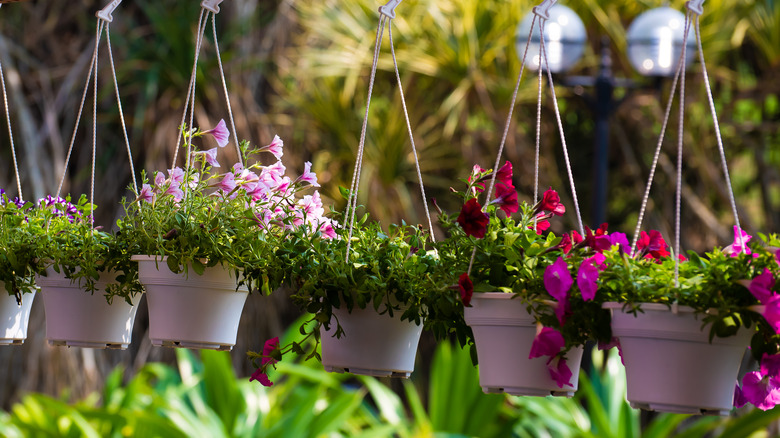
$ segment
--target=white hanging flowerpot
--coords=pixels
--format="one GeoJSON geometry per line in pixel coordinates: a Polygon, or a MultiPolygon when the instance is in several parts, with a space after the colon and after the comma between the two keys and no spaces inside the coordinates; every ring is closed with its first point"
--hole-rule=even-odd
{"type": "Polygon", "coordinates": [[[612,332],[619,340],[627,378],[627,399],[634,408],[686,414],[728,415],[733,406],[735,384],[742,359],[752,334],[750,330],[741,329],[736,336],[724,338],[715,337],[709,344],[709,327],[702,328],[702,322],[692,308],[680,305],[674,313],[665,304],[647,303],[639,305],[643,312],[633,314],[624,312],[622,303],[609,302],[603,305],[612,311],[612,332]]]}
{"type": "Polygon", "coordinates": [[[392,317],[387,313],[380,315],[370,306],[365,309],[354,307],[351,313],[344,308],[334,309],[329,331],[321,327],[321,356],[324,369],[330,372],[346,372],[363,375],[382,377],[395,377],[408,378],[413,371],[419,340],[423,326],[407,320],[400,320],[401,311],[394,312],[392,317]],[[337,319],[344,331],[340,338],[335,337],[337,319]]]}
{"type": "Polygon", "coordinates": [[[26,341],[31,309],[36,293],[27,293],[22,295],[22,304],[18,304],[15,296],[6,294],[4,282],[0,282],[0,345],[19,345],[26,341]]]}
{"type": "Polygon", "coordinates": [[[126,349],[130,343],[138,303],[142,294],[136,294],[131,305],[121,298],[115,297],[110,305],[107,301],[104,292],[108,284],[115,281],[116,275],[112,273],[100,273],[100,279],[95,283],[96,289],[94,294],[86,291],[76,281],[66,278],[64,274],[55,272],[52,268],[47,268],[47,276],[37,276],[36,282],[40,288],[46,317],[46,338],[50,345],[106,349],[126,349]]]}
{"type": "Polygon", "coordinates": [[[199,275],[190,267],[187,274],[181,273],[174,273],[168,268],[165,257],[158,257],[143,255],[136,255],[131,258],[139,263],[139,279],[146,289],[149,310],[150,338],[153,345],[157,346],[223,350],[229,351],[235,345],[240,317],[248,294],[248,289],[244,286],[236,290],[237,280],[233,270],[220,265],[205,268],[204,274],[199,275]]]}
{"type": "Polygon", "coordinates": [[[572,371],[571,385],[560,387],[549,374],[546,357],[528,358],[537,330],[536,323],[532,315],[527,311],[526,305],[521,299],[512,299],[513,294],[494,292],[474,294],[471,300],[471,307],[465,307],[465,321],[472,328],[479,361],[479,375],[480,385],[485,393],[507,393],[513,395],[540,396],[562,396],[571,397],[577,389],[580,364],[583,351],[581,347],[572,350],[567,353],[567,365],[572,371]]]}

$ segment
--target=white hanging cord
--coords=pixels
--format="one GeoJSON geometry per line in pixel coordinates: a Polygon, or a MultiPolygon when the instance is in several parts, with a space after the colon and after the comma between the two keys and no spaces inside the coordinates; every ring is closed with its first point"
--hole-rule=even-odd
{"type": "Polygon", "coordinates": [[[351,239],[353,232],[355,213],[357,206],[357,194],[362,164],[368,119],[371,98],[378,61],[379,50],[381,46],[381,42],[385,25],[388,20],[387,16],[382,14],[377,31],[371,72],[369,82],[369,86],[365,113],[358,147],[357,158],[350,188],[349,196],[346,213],[349,218],[349,233],[347,242],[346,261],[348,263],[350,253],[351,243],[351,239]]]}
{"type": "MultiPolygon", "coordinates": [[[[520,85],[530,44],[537,18],[541,19],[539,15],[535,15],[533,19],[520,65],[520,69],[513,92],[510,106],[495,163],[493,172],[487,193],[487,199],[489,200],[494,186],[501,158],[508,134],[511,123],[513,112],[515,106],[520,85]]],[[[472,252],[467,273],[469,276],[471,273],[476,253],[476,246],[472,252]]]]}
{"type": "Polygon", "coordinates": [[[24,202],[21,183],[20,179],[20,175],[13,137],[10,115],[9,111],[8,98],[5,84],[4,75],[1,63],[0,65],[0,83],[2,86],[3,98],[9,136],[9,140],[11,148],[16,181],[19,200],[24,202]]]}
{"type": "Polygon", "coordinates": [[[678,131],[677,156],[675,207],[675,234],[674,249],[675,269],[674,273],[675,287],[679,287],[679,273],[680,235],[681,209],[682,173],[682,161],[684,136],[684,114],[685,92],[685,78],[686,68],[685,64],[687,43],[691,22],[691,12],[689,11],[686,15],[684,36],[681,55],[683,66],[680,81],[680,91],[678,131]]]}
{"type": "Polygon", "coordinates": [[[392,26],[388,26],[389,39],[392,56],[402,105],[415,162],[416,170],[420,187],[424,209],[428,223],[428,226],[432,242],[436,241],[426,197],[418,156],[413,136],[407,108],[404,95],[399,71],[395,53],[392,35],[392,26]]]}
{"type": "MultiPolygon", "coordinates": [[[[185,104],[180,124],[178,136],[171,167],[175,169],[179,150],[184,130],[184,126],[192,93],[193,95],[197,70],[197,63],[203,34],[205,31],[204,15],[208,12],[204,9],[202,9],[198,21],[195,52],[193,66],[190,81],[188,86],[187,95],[185,99],[185,104]]],[[[188,157],[185,159],[188,167],[189,163],[189,149],[188,151],[188,157]]],[[[187,127],[191,130],[191,125],[187,127]]]]}
{"type": "MultiPolygon", "coordinates": [[[[541,67],[541,52],[539,55],[539,65],[537,83],[537,105],[536,122],[535,145],[534,176],[534,189],[533,202],[534,206],[538,202],[539,180],[540,150],[541,119],[542,111],[542,97],[543,75],[543,70],[541,67]]],[[[535,227],[537,222],[537,221],[535,216],[533,222],[535,227]]],[[[539,23],[541,35],[541,19],[539,23]]]]}
{"type": "MultiPolygon", "coordinates": [[[[93,70],[94,75],[93,86],[93,102],[92,135],[92,151],[91,174],[90,197],[90,224],[92,229],[94,229],[94,202],[95,180],[96,158],[97,107],[98,81],[98,63],[99,45],[100,33],[96,37],[96,47],[94,59],[95,68],[93,70]]],[[[109,23],[106,23],[104,27],[108,28],[109,23]]]]}
{"type": "MultiPolygon", "coordinates": [[[[569,181],[579,228],[581,236],[585,234],[579,206],[578,199],[574,182],[567,146],[563,129],[561,117],[559,109],[551,72],[549,66],[543,37],[542,36],[540,47],[547,74],[550,91],[552,96],[553,106],[559,132],[569,181]]],[[[543,30],[544,22],[542,20],[540,34],[543,35],[543,30]]]]}
{"type": "Polygon", "coordinates": [[[700,15],[696,13],[695,20],[695,31],[698,48],[699,60],[702,68],[702,72],[710,108],[713,120],[717,143],[726,182],[729,188],[729,198],[737,229],[737,238],[741,247],[744,251],[745,244],[743,236],[733,189],[725,155],[719,124],[705,62],[700,33],[699,19],[700,15]]]}
{"type": "Polygon", "coordinates": [[[236,147],[238,159],[238,162],[243,165],[243,160],[236,129],[229,95],[222,63],[218,42],[215,20],[216,15],[212,13],[212,20],[213,38],[220,74],[223,90],[227,105],[229,118],[231,125],[234,140],[236,147]]]}
{"type": "MultiPolygon", "coordinates": [[[[195,104],[196,92],[195,94],[196,86],[197,66],[198,54],[202,46],[205,30],[209,16],[211,13],[207,11],[202,26],[199,30],[199,37],[196,43],[196,49],[195,62],[193,66],[192,78],[191,99],[189,104],[190,108],[188,125],[188,129],[192,129],[194,125],[194,120],[195,104]]],[[[192,145],[191,138],[187,142],[187,153],[185,161],[185,167],[188,168],[190,167],[192,145]]]]}
{"type": "Polygon", "coordinates": [[[113,81],[118,107],[119,114],[122,127],[122,131],[127,151],[134,191],[138,193],[138,187],[136,179],[133,160],[124,116],[123,112],[114,62],[109,30],[110,24],[106,24],[105,28],[107,41],[107,45],[113,81]]]}
{"type": "Polygon", "coordinates": [[[684,62],[682,56],[678,60],[678,67],[672,83],[670,94],[667,103],[661,130],[656,147],[647,183],[641,205],[637,223],[635,230],[631,247],[630,257],[634,256],[643,220],[646,210],[650,191],[659,159],[665,134],[670,116],[675,93],[676,93],[678,81],[681,75],[684,62]]]}
{"type": "Polygon", "coordinates": [[[56,193],[56,197],[59,197],[61,193],[74,144],[87,94],[92,76],[93,70],[97,68],[96,62],[97,58],[98,47],[104,24],[104,20],[98,20],[98,24],[96,30],[96,34],[95,45],[92,59],[88,73],[79,109],[77,114],[73,132],[66,157],[65,164],[63,168],[62,176],[56,193]]]}

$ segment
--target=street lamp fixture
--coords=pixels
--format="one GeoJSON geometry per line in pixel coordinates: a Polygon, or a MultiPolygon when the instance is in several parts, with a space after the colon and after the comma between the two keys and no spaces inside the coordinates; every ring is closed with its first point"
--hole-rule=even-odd
{"type": "MultiPolygon", "coordinates": [[[[640,14],[630,25],[626,34],[628,45],[627,52],[630,63],[639,73],[645,76],[661,76],[668,77],[674,75],[682,49],[684,35],[685,17],[683,13],[668,7],[659,7],[640,14]]],[[[695,36],[691,30],[688,36],[686,54],[686,65],[690,65],[695,55],[695,36]]]]}
{"type": "MultiPolygon", "coordinates": [[[[571,69],[583,55],[587,36],[583,22],[573,10],[560,4],[555,4],[549,10],[549,18],[545,24],[544,32],[545,44],[549,68],[552,73],[560,73],[571,69]]],[[[540,52],[540,36],[538,26],[534,26],[531,42],[528,46],[528,57],[525,65],[533,70],[538,70],[541,61],[540,52]]],[[[533,21],[534,13],[528,13],[518,26],[516,38],[516,48],[520,57],[522,56],[533,21]]]]}

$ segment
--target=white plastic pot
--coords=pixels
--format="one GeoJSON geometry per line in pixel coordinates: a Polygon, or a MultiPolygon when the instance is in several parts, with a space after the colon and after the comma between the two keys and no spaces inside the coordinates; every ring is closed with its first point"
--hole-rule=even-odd
{"type": "Polygon", "coordinates": [[[139,263],[139,280],[145,286],[149,311],[149,333],[152,345],[158,346],[200,349],[230,350],[235,345],[240,317],[249,291],[245,286],[236,291],[237,280],[232,270],[219,265],[206,268],[203,275],[198,275],[190,266],[188,274],[171,272],[164,258],[142,255],[136,255],[131,258],[139,263]]]}
{"type": "Polygon", "coordinates": [[[46,338],[50,345],[106,349],[126,349],[130,343],[138,303],[142,294],[135,294],[132,306],[121,298],[114,298],[109,306],[104,293],[107,285],[115,280],[115,274],[104,273],[96,283],[96,290],[94,294],[86,291],[76,281],[72,281],[61,274],[48,267],[46,276],[38,276],[35,281],[40,288],[46,317],[46,338]]]}
{"type": "Polygon", "coordinates": [[[365,309],[354,308],[350,314],[345,308],[333,310],[333,315],[341,325],[344,331],[340,338],[335,338],[336,326],[335,318],[331,320],[330,330],[321,329],[321,356],[324,369],[330,372],[348,373],[382,377],[395,377],[408,378],[413,371],[419,340],[423,327],[412,322],[400,319],[401,312],[395,312],[391,318],[387,313],[380,315],[370,306],[365,309]]]}
{"type": "Polygon", "coordinates": [[[28,326],[31,309],[36,293],[27,293],[22,295],[22,301],[21,305],[18,304],[15,296],[6,294],[4,282],[0,282],[0,345],[21,345],[27,337],[28,326]]]}
{"type": "Polygon", "coordinates": [[[480,385],[485,393],[507,393],[513,395],[542,396],[562,396],[571,397],[577,389],[580,365],[583,351],[581,347],[568,351],[566,364],[572,371],[571,385],[560,387],[550,376],[547,365],[548,357],[528,358],[536,332],[536,322],[526,309],[526,305],[521,299],[512,299],[513,294],[491,292],[487,293],[475,293],[472,298],[470,307],[465,307],[465,321],[472,328],[479,361],[479,375],[480,385]]]}
{"type": "Polygon", "coordinates": [[[666,305],[654,303],[641,304],[642,313],[632,314],[623,312],[623,303],[605,303],[604,308],[612,309],[612,335],[619,338],[627,379],[627,398],[633,408],[687,414],[728,415],[732,408],[735,384],[742,359],[752,334],[750,330],[741,329],[736,336],[725,338],[716,337],[709,344],[709,326],[702,328],[700,317],[689,307],[679,306],[675,314],[666,305]]]}

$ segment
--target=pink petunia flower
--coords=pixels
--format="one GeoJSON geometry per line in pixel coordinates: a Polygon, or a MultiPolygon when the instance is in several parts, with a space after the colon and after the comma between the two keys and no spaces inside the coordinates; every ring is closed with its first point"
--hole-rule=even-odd
{"type": "MultiPolygon", "coordinates": [[[[733,228],[734,236],[734,240],[732,244],[723,249],[724,254],[729,254],[733,257],[737,257],[739,254],[744,253],[749,255],[752,253],[747,244],[751,239],[753,237],[744,230],[741,230],[742,239],[740,239],[740,231],[736,224],[733,228]]],[[[756,257],[758,255],[753,255],[756,257]]]]}
{"type": "Polygon", "coordinates": [[[304,170],[303,174],[299,177],[297,181],[303,182],[307,182],[315,187],[320,187],[320,184],[318,184],[317,177],[315,173],[311,171],[312,162],[305,162],[304,166],[304,170]]]}
{"type": "Polygon", "coordinates": [[[610,233],[609,236],[611,246],[619,246],[620,251],[626,254],[630,252],[630,245],[627,238],[626,233],[616,232],[614,233],[610,233]]]}
{"type": "Polygon", "coordinates": [[[166,179],[164,174],[162,172],[156,171],[155,174],[154,182],[157,187],[161,187],[165,182],[166,179]]]}
{"type": "Polygon", "coordinates": [[[775,283],[774,277],[769,269],[765,269],[762,273],[751,280],[742,280],[738,281],[743,285],[746,286],[751,293],[760,303],[764,304],[770,300],[775,295],[772,289],[775,283]]]}
{"type": "Polygon", "coordinates": [[[236,187],[235,175],[232,173],[226,173],[218,185],[219,189],[226,193],[232,192],[236,187]]]}
{"type": "Polygon", "coordinates": [[[568,292],[573,284],[573,280],[569,272],[567,262],[560,256],[554,263],[546,268],[544,273],[543,280],[545,288],[550,295],[558,301],[562,302],[568,298],[568,292]]]}
{"type": "Polygon", "coordinates": [[[551,357],[559,353],[565,346],[565,341],[563,336],[559,331],[549,327],[543,327],[537,334],[533,341],[529,355],[529,359],[545,356],[549,356],[551,357]]]}
{"type": "Polygon", "coordinates": [[[506,161],[504,165],[497,171],[496,178],[497,183],[502,184],[508,187],[514,187],[512,181],[513,172],[513,168],[511,162],[506,161]]]}
{"type": "Polygon", "coordinates": [[[264,368],[259,368],[254,371],[250,377],[249,381],[257,381],[263,385],[263,386],[268,387],[273,386],[273,382],[271,382],[269,378],[263,369],[264,368]]]}
{"type": "Polygon", "coordinates": [[[764,353],[760,362],[760,370],[763,375],[768,375],[776,378],[780,378],[780,354],[769,355],[764,353]]]}
{"type": "Polygon", "coordinates": [[[572,371],[568,366],[564,358],[560,356],[552,359],[547,365],[551,378],[555,381],[559,388],[562,388],[566,385],[571,386],[571,380],[573,375],[572,371]]]}
{"type": "Polygon", "coordinates": [[[499,208],[509,215],[518,211],[519,209],[519,204],[517,192],[514,187],[503,184],[498,184],[496,187],[496,198],[490,203],[494,203],[498,204],[499,208]]]}
{"type": "MultiPolygon", "coordinates": [[[[215,139],[219,147],[225,147],[228,143],[230,134],[226,126],[224,119],[221,119],[215,128],[208,130],[203,132],[203,134],[211,134],[215,139]]],[[[217,165],[213,167],[218,167],[217,165]]]]}
{"type": "Polygon", "coordinates": [[[281,160],[283,153],[283,142],[278,135],[275,135],[271,143],[259,149],[260,151],[269,152],[275,156],[277,160],[281,160]]]}
{"type": "Polygon", "coordinates": [[[643,231],[641,232],[640,237],[637,243],[637,248],[642,253],[657,260],[658,260],[669,255],[667,250],[668,246],[664,240],[660,232],[656,230],[651,230],[649,234],[643,231]]]}
{"type": "Polygon", "coordinates": [[[217,148],[213,148],[206,151],[201,151],[193,152],[193,155],[202,155],[205,159],[207,163],[213,167],[221,167],[217,159],[217,148]]]}
{"type": "Polygon", "coordinates": [[[137,198],[140,201],[144,201],[149,203],[153,202],[155,195],[150,185],[148,184],[143,184],[142,188],[139,192],[137,198]]]}
{"type": "Polygon", "coordinates": [[[780,389],[779,382],[774,377],[763,375],[758,371],[748,373],[743,377],[741,390],[740,392],[741,402],[746,400],[758,408],[764,411],[774,408],[780,401],[780,389]]]}
{"type": "Polygon", "coordinates": [[[174,182],[179,184],[183,182],[185,174],[184,170],[182,168],[178,167],[174,167],[173,169],[169,169],[168,171],[170,180],[174,182]]]}
{"type": "Polygon", "coordinates": [[[599,274],[599,268],[595,256],[590,258],[585,259],[580,266],[577,276],[577,284],[585,301],[589,301],[594,299],[596,294],[599,274]]]}

